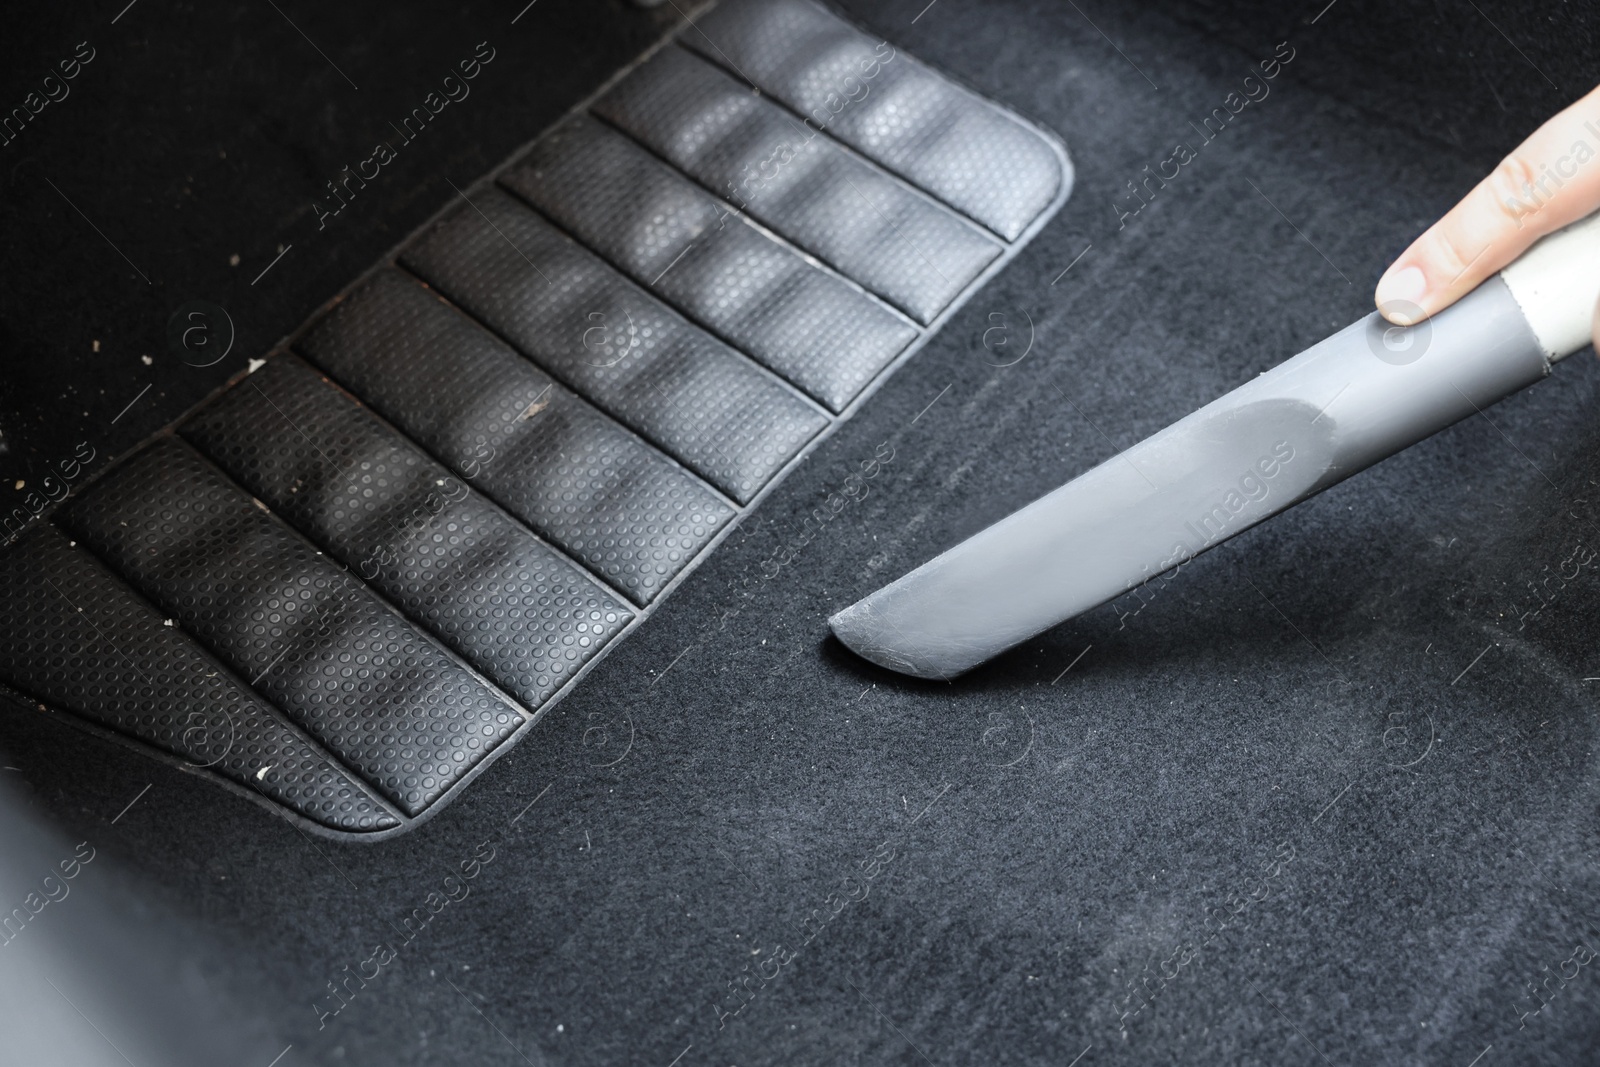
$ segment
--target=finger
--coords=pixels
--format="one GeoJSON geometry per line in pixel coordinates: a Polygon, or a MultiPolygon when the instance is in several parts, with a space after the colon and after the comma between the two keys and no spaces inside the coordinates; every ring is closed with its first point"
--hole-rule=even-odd
{"type": "Polygon", "coordinates": [[[1374,296],[1381,312],[1396,324],[1409,325],[1443,310],[1515,259],[1541,237],[1600,209],[1600,89],[1596,89],[1548,121],[1526,140],[1460,202],[1412,244],[1381,278],[1374,296]]]}

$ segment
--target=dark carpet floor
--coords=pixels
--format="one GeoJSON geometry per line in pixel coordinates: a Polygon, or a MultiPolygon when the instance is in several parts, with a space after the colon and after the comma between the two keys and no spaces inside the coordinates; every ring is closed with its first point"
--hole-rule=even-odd
{"type": "MultiPolygon", "coordinates": [[[[859,0],[846,6],[875,31],[1063,135],[1079,170],[1074,198],[1035,242],[770,498],[656,615],[450,809],[405,837],[369,848],[313,843],[265,810],[20,708],[0,721],[9,779],[109,861],[89,872],[142,893],[147,922],[182,927],[190,967],[231,1005],[262,1064],[291,1042],[284,1064],[1345,1064],[1600,1063],[1600,920],[1595,703],[1600,677],[1600,367],[1585,353],[1542,384],[1200,558],[1146,603],[1099,609],[951,684],[920,684],[862,665],[826,636],[830,612],[1366,312],[1380,270],[1523,133],[1593,80],[1594,15],[1524,4],[1252,7],[859,0]],[[419,908],[426,928],[319,1029],[329,990],[419,908]],[[1286,40],[1294,58],[1209,144],[1194,128],[1286,40]],[[862,463],[893,451],[869,496],[807,534],[803,518],[862,463]],[[1128,188],[1182,142],[1196,156],[1134,216],[1128,188]],[[491,849],[464,899],[437,906],[444,876],[491,849]]],[[[595,3],[484,4],[306,7],[297,23],[361,89],[354,90],[266,5],[210,9],[144,3],[90,34],[65,7],[25,43],[11,36],[5,92],[26,93],[21,72],[90,36],[99,51],[65,99],[7,150],[4,425],[7,483],[89,436],[110,456],[169,421],[275,340],[473,178],[562,112],[679,17],[595,3]],[[502,53],[437,141],[319,234],[307,206],[319,185],[448,65],[487,37],[502,53]],[[161,335],[172,308],[199,297],[230,308],[239,350],[211,371],[171,367],[161,335]],[[257,285],[249,283],[285,243],[295,246],[257,285]],[[109,419],[150,382],[156,387],[111,427],[109,419]]]]}

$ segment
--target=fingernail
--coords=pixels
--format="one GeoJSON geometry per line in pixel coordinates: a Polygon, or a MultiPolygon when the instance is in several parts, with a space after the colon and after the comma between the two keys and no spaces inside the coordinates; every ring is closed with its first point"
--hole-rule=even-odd
{"type": "Polygon", "coordinates": [[[1375,295],[1377,305],[1386,317],[1402,325],[1410,325],[1422,318],[1421,302],[1427,291],[1426,277],[1420,268],[1412,265],[1403,269],[1386,273],[1378,284],[1375,295]]]}

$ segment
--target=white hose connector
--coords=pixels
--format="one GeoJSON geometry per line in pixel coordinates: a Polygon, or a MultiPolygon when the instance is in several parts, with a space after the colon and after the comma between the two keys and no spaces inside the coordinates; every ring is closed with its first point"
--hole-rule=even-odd
{"type": "Polygon", "coordinates": [[[1590,345],[1600,328],[1600,242],[1600,211],[1540,240],[1500,274],[1552,363],[1590,345]]]}
{"type": "Polygon", "coordinates": [[[1600,338],[1600,299],[1597,299],[1594,309],[1594,317],[1591,330],[1592,338],[1600,338]]]}

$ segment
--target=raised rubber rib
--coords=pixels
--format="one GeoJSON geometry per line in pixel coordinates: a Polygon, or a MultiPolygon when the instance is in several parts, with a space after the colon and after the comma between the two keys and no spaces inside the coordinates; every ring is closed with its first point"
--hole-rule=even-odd
{"type": "Polygon", "coordinates": [[[885,174],[780,106],[751,92],[731,75],[681,47],[664,49],[598,101],[595,111],[764,224],[926,325],[947,307],[1001,251],[998,241],[885,174]]]}
{"type": "Polygon", "coordinates": [[[841,411],[916,335],[917,329],[871,297],[773,238],[620,133],[584,116],[575,116],[545,136],[524,159],[501,178],[502,183],[664,300],[796,385],[834,412],[841,411]]]}
{"type": "Polygon", "coordinates": [[[180,432],[248,490],[412,617],[428,627],[473,666],[529,708],[537,708],[626,624],[633,614],[585,574],[390,427],[295,356],[281,356],[184,425],[180,432]]]}
{"type": "Polygon", "coordinates": [[[327,828],[351,832],[384,830],[400,823],[364,785],[261,700],[196,643],[174,619],[165,618],[82,547],[74,545],[53,525],[32,530],[15,549],[0,556],[0,586],[6,590],[6,610],[0,613],[0,677],[16,689],[85,720],[173,755],[191,766],[212,771],[327,828]]]}
{"type": "Polygon", "coordinates": [[[448,217],[403,254],[402,262],[511,342],[543,368],[692,469],[736,501],[746,504],[828,421],[792,389],[646,293],[523,204],[496,190],[486,190],[448,217]]]}
{"type": "Polygon", "coordinates": [[[560,385],[491,334],[400,273],[387,270],[349,297],[299,344],[306,355],[469,482],[639,604],[648,603],[733,516],[735,511],[698,479],[560,385]]]}
{"type": "Polygon", "coordinates": [[[1037,134],[999,108],[890,45],[841,20],[812,0],[731,0],[697,21],[697,32],[685,32],[682,42],[711,62],[723,64],[828,133],[1013,242],[1054,200],[1064,176],[1060,158],[1037,134]]]}
{"type": "Polygon", "coordinates": [[[524,721],[519,711],[385,605],[364,584],[306,543],[190,447],[170,437],[139,453],[62,512],[61,522],[74,536],[113,566],[241,677],[407,813],[414,816],[524,721]]]}

